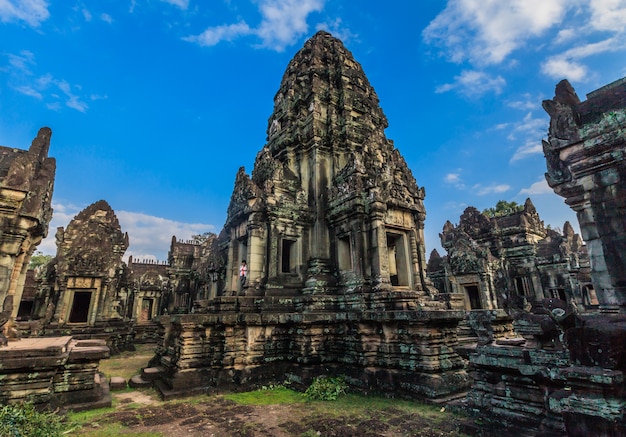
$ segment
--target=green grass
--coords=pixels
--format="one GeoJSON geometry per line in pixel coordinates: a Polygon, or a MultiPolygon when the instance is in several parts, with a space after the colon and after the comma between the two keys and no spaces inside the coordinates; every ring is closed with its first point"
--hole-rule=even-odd
{"type": "Polygon", "coordinates": [[[302,394],[291,389],[280,386],[267,389],[261,389],[249,392],[227,394],[222,397],[244,405],[259,405],[282,404],[289,404],[306,402],[306,398],[304,398],[302,394]]]}
{"type": "Polygon", "coordinates": [[[129,351],[123,352],[108,359],[100,360],[99,370],[104,373],[107,378],[114,376],[124,377],[128,381],[131,377],[141,373],[141,369],[148,366],[148,362],[154,355],[155,344],[141,344],[136,346],[136,351],[129,351]]]}

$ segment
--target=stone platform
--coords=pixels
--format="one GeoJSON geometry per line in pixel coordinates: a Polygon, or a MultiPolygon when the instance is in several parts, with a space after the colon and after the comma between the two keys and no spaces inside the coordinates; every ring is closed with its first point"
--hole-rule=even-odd
{"type": "Polygon", "coordinates": [[[109,357],[109,349],[103,340],[76,340],[69,336],[45,338],[28,338],[13,342],[9,342],[8,346],[0,348],[0,403],[31,402],[42,407],[81,410],[106,406],[110,406],[111,400],[106,382],[98,370],[99,360],[109,357]]]}
{"type": "Polygon", "coordinates": [[[464,315],[464,311],[446,310],[394,310],[395,300],[383,303],[378,296],[349,296],[286,297],[281,305],[273,299],[256,298],[257,308],[249,302],[252,298],[218,298],[223,309],[230,300],[237,300],[232,306],[240,309],[209,314],[193,314],[160,317],[161,341],[155,357],[149,364],[164,369],[155,384],[163,398],[175,398],[216,389],[237,390],[254,388],[268,383],[290,381],[294,386],[304,388],[318,375],[343,375],[354,390],[366,393],[392,393],[396,396],[434,401],[456,395],[469,387],[469,378],[465,371],[463,359],[454,351],[457,344],[457,325],[464,315]]]}

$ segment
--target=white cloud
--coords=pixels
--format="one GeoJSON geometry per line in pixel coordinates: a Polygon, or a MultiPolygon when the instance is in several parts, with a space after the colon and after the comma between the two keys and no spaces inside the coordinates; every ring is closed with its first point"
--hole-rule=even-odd
{"type": "Polygon", "coordinates": [[[123,231],[129,234],[130,245],[127,251],[126,256],[132,255],[134,257],[145,258],[147,254],[152,255],[157,259],[165,259],[171,243],[172,236],[176,236],[178,239],[189,240],[192,235],[199,234],[209,231],[215,231],[215,225],[200,223],[186,223],[136,212],[118,211],[116,213],[123,231]]]}
{"type": "MultiPolygon", "coordinates": [[[[171,243],[172,236],[185,240],[191,239],[192,235],[199,234],[209,231],[215,231],[215,225],[199,223],[186,223],[141,213],[125,211],[116,211],[115,213],[119,220],[122,232],[128,232],[130,245],[124,256],[125,260],[131,255],[137,259],[144,259],[165,260],[171,243]]],[[[37,249],[45,254],[56,255],[55,233],[58,226],[66,227],[76,214],[80,212],[84,207],[54,203],[53,205],[54,213],[50,224],[48,237],[41,243],[37,249]]]]}
{"type": "Polygon", "coordinates": [[[224,41],[232,41],[242,36],[257,35],[262,41],[261,46],[272,50],[281,51],[296,42],[298,38],[305,34],[308,30],[307,18],[312,12],[321,11],[324,5],[324,0],[259,0],[259,11],[262,18],[261,22],[257,28],[252,28],[244,21],[239,21],[238,23],[209,27],[203,33],[186,37],[182,40],[197,43],[202,46],[212,46],[224,41]]]}
{"type": "Polygon", "coordinates": [[[502,193],[510,190],[511,186],[507,184],[492,184],[488,186],[484,186],[481,184],[475,184],[472,188],[475,192],[475,194],[481,196],[491,194],[502,193]]]}
{"type": "Polygon", "coordinates": [[[42,100],[43,98],[42,94],[31,87],[27,85],[22,85],[24,86],[16,86],[14,89],[20,93],[28,96],[33,97],[39,100],[42,100]]]}
{"type": "Polygon", "coordinates": [[[571,28],[568,28],[564,29],[560,29],[554,41],[555,44],[563,44],[575,39],[578,33],[575,29],[571,28]]]}
{"type": "Polygon", "coordinates": [[[500,94],[506,82],[501,76],[491,77],[484,72],[472,70],[463,70],[460,75],[454,77],[455,82],[446,84],[436,87],[435,92],[438,93],[442,93],[454,90],[458,90],[458,92],[469,97],[482,95],[488,92],[493,92],[496,94],[500,94]]]}
{"type": "Polygon", "coordinates": [[[541,36],[548,30],[561,23],[567,9],[575,3],[570,0],[510,0],[506,1],[496,0],[450,0],[445,10],[438,15],[423,31],[423,37],[426,42],[443,46],[452,62],[469,61],[480,65],[501,63],[515,50],[525,45],[528,40],[541,36]]]}
{"type": "Polygon", "coordinates": [[[81,11],[85,20],[85,21],[90,22],[92,19],[92,15],[90,11],[85,8],[84,7],[81,11]]]}
{"type": "Polygon", "coordinates": [[[240,22],[235,24],[225,25],[207,28],[204,32],[199,35],[191,36],[183,38],[184,40],[197,43],[201,46],[213,46],[223,41],[231,41],[240,37],[254,33],[245,22],[240,22]]]}
{"type": "Polygon", "coordinates": [[[262,0],[259,4],[259,8],[263,19],[256,33],[263,41],[263,46],[279,51],[294,43],[296,39],[303,35],[308,31],[307,18],[310,13],[323,10],[324,0],[262,0]]]}
{"type": "Polygon", "coordinates": [[[561,56],[558,56],[547,59],[541,66],[541,71],[545,74],[556,79],[561,79],[565,78],[573,82],[581,82],[587,75],[587,69],[585,66],[573,61],[567,59],[561,56]]]}
{"type": "Polygon", "coordinates": [[[535,138],[536,139],[527,139],[525,143],[522,146],[518,147],[514,154],[510,160],[511,163],[528,157],[534,155],[543,153],[542,145],[539,140],[535,138]]]}
{"type": "Polygon", "coordinates": [[[461,169],[459,169],[455,172],[452,172],[445,175],[444,178],[444,182],[451,185],[460,190],[464,190],[466,187],[461,177],[461,169]]]}
{"type": "Polygon", "coordinates": [[[110,24],[113,22],[113,18],[109,14],[105,13],[103,13],[100,15],[100,19],[105,22],[109,24],[110,24]]]}
{"type": "MultiPolygon", "coordinates": [[[[178,7],[181,9],[185,10],[188,8],[189,4],[189,0],[161,0],[162,2],[170,4],[178,7]]],[[[134,7],[135,3],[133,0],[131,7],[134,7]]]]}
{"type": "Polygon", "coordinates": [[[457,173],[450,173],[446,175],[444,179],[446,183],[456,183],[460,181],[460,175],[457,173]]]}
{"type": "Polygon", "coordinates": [[[532,196],[546,194],[552,194],[553,192],[552,188],[550,188],[546,181],[544,177],[540,177],[542,178],[527,188],[522,188],[518,194],[518,196],[523,195],[528,196],[532,196]]]}
{"type": "Polygon", "coordinates": [[[19,55],[11,54],[7,55],[9,62],[8,66],[1,70],[8,72],[10,79],[8,83],[11,88],[20,93],[37,99],[45,102],[47,108],[55,110],[59,110],[61,106],[58,102],[54,102],[46,101],[51,99],[55,100],[62,99],[66,106],[84,113],[88,108],[82,97],[77,94],[75,90],[80,91],[80,86],[76,85],[70,85],[67,81],[56,79],[49,73],[37,77],[30,69],[36,65],[34,55],[28,51],[22,51],[19,55]],[[61,91],[65,98],[62,98],[56,91],[61,91]]]}
{"type": "Polygon", "coordinates": [[[342,25],[342,19],[338,18],[331,22],[326,22],[316,24],[316,30],[324,30],[330,33],[335,37],[341,40],[345,44],[352,40],[358,36],[342,25]]]}
{"type": "Polygon", "coordinates": [[[23,21],[34,27],[38,27],[41,23],[49,18],[48,3],[44,0],[0,0],[0,21],[4,22],[19,21],[23,21]]]}
{"type": "Polygon", "coordinates": [[[626,17],[626,1],[622,0],[591,0],[589,5],[591,12],[591,16],[589,22],[591,26],[600,31],[610,31],[623,33],[625,29],[626,17]]]}
{"type": "Polygon", "coordinates": [[[509,101],[506,105],[512,108],[522,110],[531,110],[536,109],[540,107],[541,97],[532,97],[529,93],[525,93],[521,96],[522,100],[509,101]]]}

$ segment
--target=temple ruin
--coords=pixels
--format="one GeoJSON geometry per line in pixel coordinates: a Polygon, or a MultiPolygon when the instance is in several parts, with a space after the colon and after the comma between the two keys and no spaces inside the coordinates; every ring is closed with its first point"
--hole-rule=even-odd
{"type": "MultiPolygon", "coordinates": [[[[576,211],[589,255],[591,284],[578,284],[597,295],[597,305],[589,305],[583,300],[582,305],[575,305],[576,293],[559,296],[536,296],[529,311],[514,306],[509,309],[515,330],[524,340],[518,344],[494,341],[478,345],[469,358],[469,370],[474,381],[465,401],[469,411],[490,411],[493,419],[518,431],[549,435],[588,436],[592,435],[615,436],[626,435],[626,395],[624,381],[626,369],[626,323],[624,285],[625,260],[624,253],[625,218],[624,153],[626,149],[626,77],[588,94],[586,102],[581,102],[567,80],[557,84],[554,99],[544,101],[543,106],[551,117],[548,141],[543,142],[548,171],[546,177],[548,183],[576,211]]],[[[576,263],[571,263],[570,272],[575,271],[576,263]]]]}
{"type": "MultiPolygon", "coordinates": [[[[213,261],[206,264],[204,278],[212,271],[223,274],[223,289],[193,314],[160,316],[162,342],[152,363],[163,373],[157,385],[164,398],[182,396],[216,387],[246,386],[288,379],[303,385],[319,374],[343,374],[360,391],[391,392],[426,398],[445,398],[465,390],[469,383],[463,360],[455,351],[457,325],[464,315],[461,296],[438,293],[427,276],[423,233],[425,189],[419,187],[398,150],[384,134],[387,123],[375,93],[360,66],[340,41],[323,31],[311,38],[289,63],[274,101],[274,111],[268,122],[267,143],[258,154],[251,177],[241,168],[237,175],[224,229],[213,245],[213,261]],[[242,287],[238,274],[243,260],[247,262],[247,282],[242,287]]],[[[200,255],[192,246],[178,248],[181,279],[200,255]]]]}
{"type": "Polygon", "coordinates": [[[38,315],[45,336],[69,335],[79,339],[104,339],[113,351],[122,350],[132,343],[132,332],[128,323],[122,318],[126,310],[126,284],[128,276],[126,264],[122,262],[122,257],[128,246],[128,235],[122,232],[118,220],[109,204],[104,199],[90,205],[74,217],[65,229],[61,227],[56,232],[57,252],[55,257],[47,266],[47,270],[41,286],[41,293],[46,300],[38,315]]]}
{"type": "Polygon", "coordinates": [[[581,307],[594,308],[598,305],[590,275],[590,268],[586,247],[569,222],[565,222],[562,232],[544,226],[531,200],[527,199],[521,211],[489,218],[472,207],[468,207],[461,216],[458,227],[447,221],[440,236],[442,245],[448,254],[442,258],[435,250],[431,255],[428,266],[428,275],[439,290],[464,294],[466,310],[486,310],[506,308],[512,298],[521,297],[532,303],[548,298],[556,298],[581,307]]]}
{"type": "Polygon", "coordinates": [[[15,322],[28,275],[28,299],[34,302],[35,284],[34,278],[27,274],[29,260],[36,247],[46,235],[52,214],[51,202],[56,164],[54,158],[48,157],[51,134],[50,128],[41,128],[28,151],[0,146],[0,195],[2,222],[0,230],[0,299],[3,303],[0,325],[4,332],[0,332],[0,357],[0,403],[29,402],[47,405],[51,408],[68,407],[76,409],[111,405],[108,389],[98,377],[98,364],[100,359],[108,357],[109,351],[102,340],[78,341],[67,335],[51,338],[20,338],[20,330],[15,322]]]}

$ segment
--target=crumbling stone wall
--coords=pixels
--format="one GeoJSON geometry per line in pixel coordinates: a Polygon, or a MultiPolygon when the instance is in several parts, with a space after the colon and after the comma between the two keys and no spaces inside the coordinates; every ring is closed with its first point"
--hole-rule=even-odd
{"type": "Polygon", "coordinates": [[[576,212],[583,238],[588,248],[592,269],[591,275],[595,291],[602,306],[609,310],[624,312],[626,307],[626,201],[626,77],[586,95],[588,100],[581,102],[571,85],[565,80],[557,85],[554,98],[543,102],[543,107],[551,117],[548,140],[543,142],[547,165],[546,179],[557,194],[565,198],[565,202],[576,212]]]}
{"type": "Polygon", "coordinates": [[[30,258],[36,247],[47,234],[48,226],[52,216],[51,200],[53,189],[56,164],[55,159],[48,157],[51,134],[50,128],[41,128],[27,151],[8,147],[0,147],[0,280],[0,341],[4,338],[3,331],[12,336],[12,321],[17,315],[30,258]]]}

